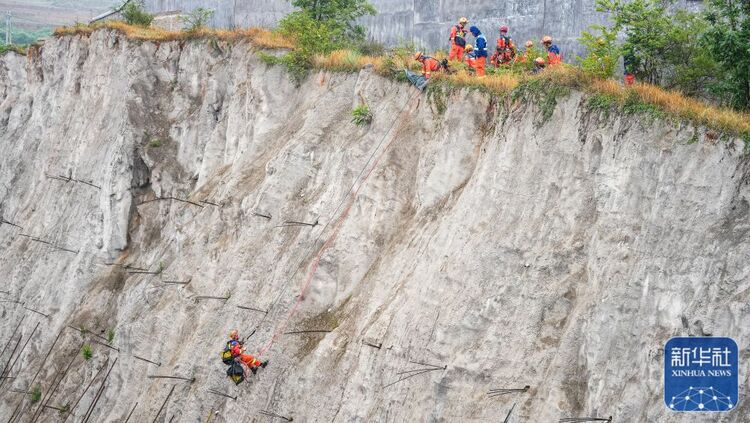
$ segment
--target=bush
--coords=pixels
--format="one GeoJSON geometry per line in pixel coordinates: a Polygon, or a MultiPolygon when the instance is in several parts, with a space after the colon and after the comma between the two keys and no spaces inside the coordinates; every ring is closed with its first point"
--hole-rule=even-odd
{"type": "Polygon", "coordinates": [[[215,12],[213,9],[209,9],[201,7],[195,9],[189,13],[185,15],[181,15],[180,18],[181,21],[186,24],[185,31],[190,32],[194,32],[199,30],[205,27],[213,16],[215,12]]]}
{"type": "Polygon", "coordinates": [[[42,396],[42,393],[40,385],[36,384],[32,389],[30,393],[31,397],[31,401],[32,403],[36,403],[40,401],[42,396]]]}
{"type": "Polygon", "coordinates": [[[113,329],[109,329],[107,335],[107,339],[109,344],[113,344],[112,343],[115,337],[115,332],[113,329]]]}
{"type": "Polygon", "coordinates": [[[121,12],[126,22],[131,25],[149,28],[155,16],[145,11],[142,0],[132,0],[128,3],[127,3],[121,12]]]}
{"type": "Polygon", "coordinates": [[[352,119],[351,121],[357,125],[361,126],[369,124],[372,122],[373,116],[368,106],[366,105],[361,105],[352,110],[352,119]]]}
{"type": "Polygon", "coordinates": [[[616,43],[617,37],[617,31],[600,25],[592,25],[590,28],[599,32],[599,35],[584,30],[579,40],[586,48],[587,53],[585,57],[579,57],[582,68],[586,74],[603,79],[609,78],[614,75],[615,68],[620,55],[620,50],[616,43]]]}
{"type": "Polygon", "coordinates": [[[85,360],[90,360],[93,356],[92,347],[88,344],[84,344],[81,349],[82,354],[85,360]]]}
{"type": "Polygon", "coordinates": [[[356,49],[363,55],[370,56],[380,56],[384,55],[386,50],[385,46],[381,43],[370,40],[361,42],[356,49]]]}

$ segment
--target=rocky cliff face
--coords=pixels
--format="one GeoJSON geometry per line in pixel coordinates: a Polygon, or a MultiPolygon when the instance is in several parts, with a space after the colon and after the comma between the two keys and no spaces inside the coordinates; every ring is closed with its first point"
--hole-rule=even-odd
{"type": "MultiPolygon", "coordinates": [[[[281,69],[262,65],[247,44],[133,42],[109,31],[51,40],[28,59],[7,53],[0,62],[0,209],[5,223],[0,228],[0,348],[9,379],[0,380],[0,420],[64,421],[65,413],[40,404],[74,411],[67,421],[150,422],[271,421],[261,410],[304,421],[499,421],[515,403],[509,422],[549,422],[572,416],[613,416],[615,422],[685,421],[667,410],[661,397],[664,342],[673,335],[710,334],[734,337],[741,347],[740,382],[746,387],[750,358],[748,163],[741,141],[720,142],[704,130],[624,116],[607,118],[589,110],[580,93],[560,101],[548,121],[533,104],[514,104],[470,90],[427,94],[363,70],[359,74],[315,73],[296,88],[281,69]],[[236,388],[227,378],[219,354],[231,328],[250,334],[247,346],[271,364],[236,388]],[[375,115],[371,125],[359,128],[350,122],[350,111],[364,99],[375,115]],[[490,398],[485,393],[491,388],[523,388],[528,391],[490,398]],[[38,385],[43,395],[37,403],[23,393],[38,385]],[[92,359],[84,360],[80,346],[91,345],[92,359]]],[[[731,414],[696,416],[693,421],[745,422],[750,404],[744,400],[731,414]]]]}

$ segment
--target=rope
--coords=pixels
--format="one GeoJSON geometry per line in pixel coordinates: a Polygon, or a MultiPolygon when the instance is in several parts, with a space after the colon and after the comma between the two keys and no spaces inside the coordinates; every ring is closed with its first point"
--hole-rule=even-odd
{"type": "MultiPolygon", "coordinates": [[[[336,240],[343,223],[348,216],[355,199],[360,190],[369,178],[396,137],[390,139],[381,150],[380,148],[391,133],[396,124],[400,119],[404,111],[421,92],[417,92],[404,104],[391,125],[369,157],[359,174],[350,187],[347,193],[331,215],[335,216],[344,204],[348,203],[339,217],[328,221],[303,257],[307,257],[329,226],[333,221],[333,231],[315,255],[299,294],[285,318],[264,347],[258,352],[258,358],[270,350],[280,335],[285,332],[288,322],[295,316],[304,297],[304,294],[308,289],[316,273],[323,254],[336,240]],[[381,152],[376,156],[379,150],[381,152]]],[[[295,270],[290,279],[292,281],[302,267],[303,259],[295,270]]],[[[286,286],[277,299],[269,309],[273,309],[285,291],[286,286]]]]}

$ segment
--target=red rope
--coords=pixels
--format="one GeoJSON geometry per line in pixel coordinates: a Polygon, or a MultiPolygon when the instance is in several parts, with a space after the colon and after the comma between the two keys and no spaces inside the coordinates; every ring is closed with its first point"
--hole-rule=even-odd
{"type": "Polygon", "coordinates": [[[289,322],[297,312],[306,292],[310,286],[319,266],[320,261],[324,252],[333,245],[338,235],[342,225],[349,214],[359,191],[365,184],[395,139],[395,134],[397,130],[371,165],[369,170],[355,190],[351,191],[348,195],[348,203],[342,213],[336,220],[333,226],[334,230],[321,247],[316,254],[311,264],[300,293],[280,326],[266,345],[262,348],[258,354],[258,358],[269,351],[276,341],[279,336],[284,332],[289,322]]]}

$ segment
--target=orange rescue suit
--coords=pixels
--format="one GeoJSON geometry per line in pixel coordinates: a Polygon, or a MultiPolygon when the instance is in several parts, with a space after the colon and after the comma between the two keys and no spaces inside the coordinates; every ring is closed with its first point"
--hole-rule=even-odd
{"type": "Polygon", "coordinates": [[[432,72],[440,71],[440,63],[436,59],[429,57],[425,57],[422,61],[422,75],[429,79],[432,72]]]}

